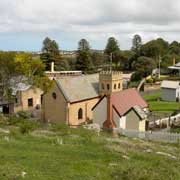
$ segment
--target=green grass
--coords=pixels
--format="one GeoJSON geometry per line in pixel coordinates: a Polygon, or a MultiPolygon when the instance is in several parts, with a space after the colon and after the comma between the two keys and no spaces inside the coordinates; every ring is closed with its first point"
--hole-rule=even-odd
{"type": "Polygon", "coordinates": [[[148,102],[150,110],[153,112],[158,113],[164,113],[171,114],[176,111],[180,109],[180,103],[176,102],[170,102],[160,101],[161,94],[159,93],[161,92],[158,92],[154,93],[147,95],[144,96],[144,99],[148,102]]]}
{"type": "Polygon", "coordinates": [[[4,125],[3,129],[10,129],[11,133],[10,134],[0,133],[0,180],[22,179],[21,172],[27,172],[24,179],[29,180],[103,180],[153,180],[180,180],[180,149],[178,144],[168,144],[154,143],[136,139],[131,139],[124,137],[115,137],[110,134],[102,133],[98,137],[97,133],[81,128],[75,129],[71,129],[65,126],[59,125],[39,126],[23,134],[20,129],[19,120],[17,125],[4,125]],[[176,159],[157,154],[158,151],[164,152],[176,156],[176,159]],[[150,150],[149,153],[145,151],[150,150]]]}

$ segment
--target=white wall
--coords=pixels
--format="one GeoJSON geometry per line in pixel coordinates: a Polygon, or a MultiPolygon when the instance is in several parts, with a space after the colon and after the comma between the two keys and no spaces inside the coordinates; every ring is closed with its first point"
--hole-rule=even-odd
{"type": "Polygon", "coordinates": [[[104,120],[105,122],[107,119],[107,98],[105,97],[95,108],[93,111],[93,115],[94,119],[93,118],[93,123],[98,124],[101,126],[99,127],[103,127],[104,120]]]}

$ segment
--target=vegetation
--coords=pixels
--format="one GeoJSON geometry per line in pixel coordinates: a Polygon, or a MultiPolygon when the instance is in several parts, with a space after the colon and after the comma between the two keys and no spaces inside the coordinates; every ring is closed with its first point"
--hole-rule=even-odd
{"type": "Polygon", "coordinates": [[[55,62],[55,65],[58,66],[61,59],[59,48],[59,47],[58,43],[54,40],[49,39],[51,38],[46,37],[43,42],[42,53],[40,56],[41,60],[42,60],[46,67],[46,70],[50,70],[50,68],[51,62],[55,62]]]}
{"type": "Polygon", "coordinates": [[[30,180],[34,179],[38,180],[51,179],[60,179],[67,180],[71,179],[86,180],[103,180],[118,180],[116,179],[129,180],[133,179],[140,180],[144,179],[149,180],[167,180],[171,179],[176,180],[180,180],[180,165],[179,161],[180,155],[180,149],[178,144],[154,143],[136,139],[130,139],[122,136],[118,137],[113,137],[111,134],[101,133],[99,135],[95,132],[81,128],[75,129],[71,129],[64,125],[40,125],[38,126],[32,122],[30,130],[25,134],[20,130],[21,124],[21,120],[17,123],[13,123],[13,125],[1,124],[0,135],[0,179],[4,180],[9,179],[25,179],[30,180]]]}
{"type": "Polygon", "coordinates": [[[45,76],[44,72],[45,68],[44,65],[40,59],[36,59],[32,58],[32,55],[28,53],[24,53],[6,52],[0,52],[0,98],[5,99],[11,99],[13,88],[16,88],[19,83],[23,83],[36,86],[39,87],[45,91],[47,91],[49,88],[51,84],[47,77],[45,76]]]}
{"type": "Polygon", "coordinates": [[[180,109],[180,104],[177,102],[169,102],[161,101],[160,98],[160,92],[155,92],[157,93],[147,94],[149,95],[144,95],[144,99],[148,102],[150,111],[157,113],[166,113],[170,115],[174,112],[180,109]]]}

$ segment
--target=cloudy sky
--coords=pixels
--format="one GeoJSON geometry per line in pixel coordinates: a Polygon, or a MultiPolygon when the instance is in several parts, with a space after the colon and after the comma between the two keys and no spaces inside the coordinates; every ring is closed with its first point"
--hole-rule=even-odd
{"type": "Polygon", "coordinates": [[[118,39],[121,49],[129,49],[131,46],[132,36],[137,33],[141,35],[144,42],[158,37],[162,37],[169,41],[177,40],[180,41],[180,0],[0,0],[0,50],[20,50],[39,51],[41,48],[43,39],[47,36],[58,41],[61,49],[71,50],[77,48],[77,43],[81,38],[85,38],[89,41],[92,48],[100,49],[104,48],[108,37],[113,36],[118,39]]]}

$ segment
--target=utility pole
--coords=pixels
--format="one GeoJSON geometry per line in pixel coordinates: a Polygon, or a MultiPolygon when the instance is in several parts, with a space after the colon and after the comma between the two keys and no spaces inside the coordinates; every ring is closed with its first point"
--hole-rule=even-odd
{"type": "Polygon", "coordinates": [[[159,70],[158,77],[160,80],[161,74],[160,69],[161,71],[160,67],[161,59],[161,55],[159,55],[159,70]]]}

